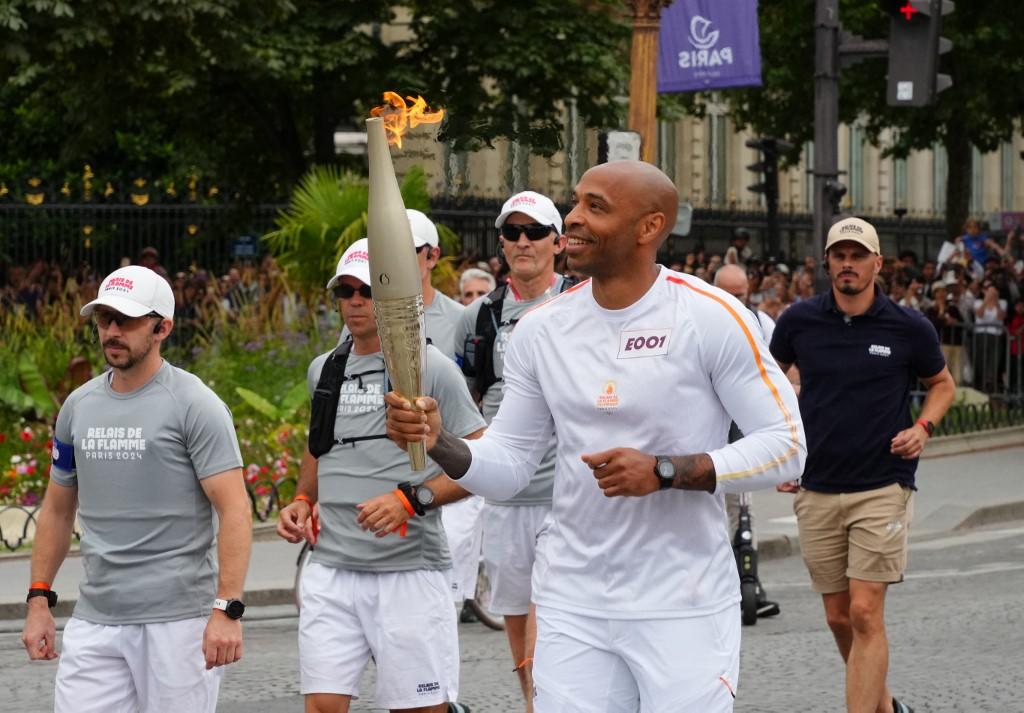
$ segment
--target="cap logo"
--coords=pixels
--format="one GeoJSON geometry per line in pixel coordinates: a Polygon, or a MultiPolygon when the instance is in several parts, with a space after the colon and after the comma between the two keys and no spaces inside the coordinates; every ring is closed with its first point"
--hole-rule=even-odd
{"type": "Polygon", "coordinates": [[[537,201],[531,196],[520,196],[513,199],[512,206],[523,204],[536,205],[537,201]]]}
{"type": "Polygon", "coordinates": [[[365,262],[369,262],[369,257],[368,252],[364,251],[354,251],[345,258],[344,264],[348,264],[356,261],[365,262]]]}
{"type": "Polygon", "coordinates": [[[842,226],[839,231],[841,233],[851,233],[849,232],[860,234],[864,233],[863,229],[857,224],[850,223],[842,226]]]}
{"type": "Polygon", "coordinates": [[[116,291],[123,292],[132,292],[135,286],[132,279],[121,277],[113,277],[109,279],[104,287],[104,292],[116,291]]]}

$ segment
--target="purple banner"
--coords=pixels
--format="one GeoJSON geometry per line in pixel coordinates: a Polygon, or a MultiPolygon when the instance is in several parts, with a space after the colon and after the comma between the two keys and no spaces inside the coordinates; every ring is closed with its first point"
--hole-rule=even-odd
{"type": "Polygon", "coordinates": [[[661,14],[657,92],[687,92],[746,86],[762,85],[757,6],[757,0],[677,0],[661,14]]]}

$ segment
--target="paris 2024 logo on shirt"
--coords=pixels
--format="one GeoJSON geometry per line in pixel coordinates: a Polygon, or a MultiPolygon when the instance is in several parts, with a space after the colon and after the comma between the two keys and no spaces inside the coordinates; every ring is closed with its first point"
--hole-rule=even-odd
{"type": "Polygon", "coordinates": [[[105,460],[128,461],[141,460],[146,450],[146,440],[141,427],[88,427],[84,436],[79,439],[76,450],[81,453],[84,460],[105,460]]]}

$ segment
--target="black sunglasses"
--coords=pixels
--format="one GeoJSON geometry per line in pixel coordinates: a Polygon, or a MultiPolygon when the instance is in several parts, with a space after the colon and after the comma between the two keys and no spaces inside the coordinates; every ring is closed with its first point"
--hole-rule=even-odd
{"type": "Polygon", "coordinates": [[[334,294],[336,299],[351,299],[357,291],[363,299],[373,299],[370,285],[362,284],[357,288],[347,284],[339,284],[334,287],[334,294]]]}
{"type": "Polygon", "coordinates": [[[140,317],[132,317],[118,312],[94,311],[92,316],[95,323],[100,327],[104,329],[109,328],[110,324],[115,323],[120,329],[127,323],[133,323],[137,320],[149,317],[163,320],[163,316],[153,311],[140,317]]]}
{"type": "Polygon", "coordinates": [[[535,223],[529,224],[512,224],[506,223],[501,226],[500,231],[503,238],[512,241],[518,241],[522,233],[525,233],[528,240],[533,241],[539,241],[549,236],[555,229],[551,226],[543,225],[535,223]]]}

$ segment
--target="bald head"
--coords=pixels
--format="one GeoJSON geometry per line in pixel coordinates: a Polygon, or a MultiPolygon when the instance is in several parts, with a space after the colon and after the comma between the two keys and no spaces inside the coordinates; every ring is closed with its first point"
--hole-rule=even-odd
{"type": "Polygon", "coordinates": [[[647,214],[660,213],[665,216],[664,227],[658,244],[669,235],[676,222],[679,200],[678,191],[669,177],[657,167],[647,162],[632,160],[622,160],[597,165],[588,170],[583,176],[594,175],[610,180],[622,202],[636,206],[636,218],[647,214]]]}
{"type": "Polygon", "coordinates": [[[719,268],[715,274],[714,281],[714,285],[734,296],[743,303],[747,303],[749,288],[749,283],[746,273],[743,269],[736,265],[728,264],[719,268]]]}

